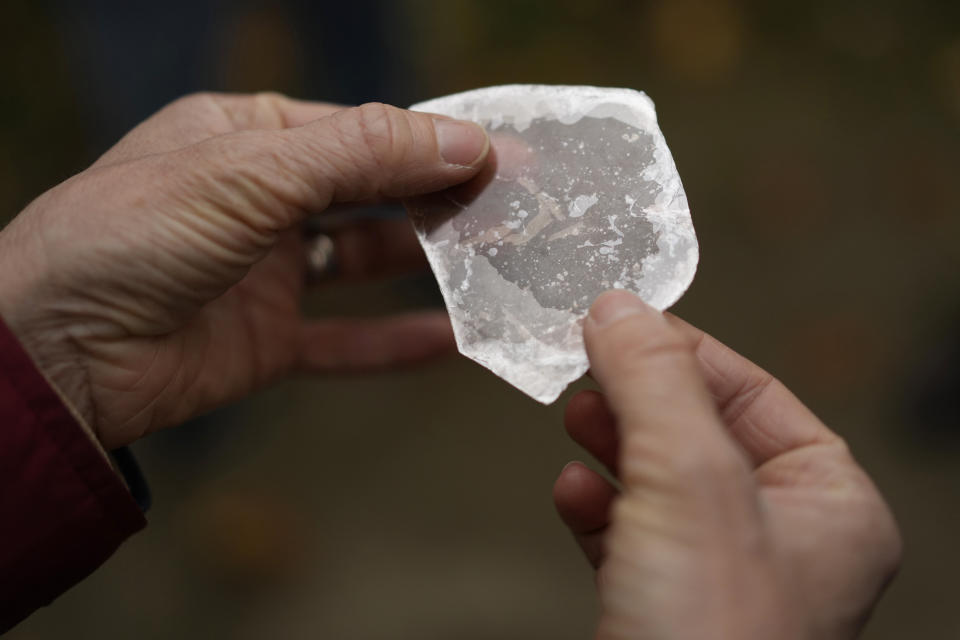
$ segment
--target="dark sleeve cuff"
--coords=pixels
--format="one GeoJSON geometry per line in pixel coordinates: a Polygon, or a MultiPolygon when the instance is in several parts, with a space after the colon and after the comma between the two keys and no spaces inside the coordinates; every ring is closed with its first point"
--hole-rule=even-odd
{"type": "MultiPolygon", "coordinates": [[[[52,389],[9,329],[0,321],[0,577],[0,634],[80,581],[106,560],[126,538],[146,525],[143,512],[119,476],[52,389]]],[[[138,470],[134,479],[128,481],[132,489],[144,484],[138,470]]]]}
{"type": "Polygon", "coordinates": [[[146,513],[152,505],[152,497],[148,483],[135,457],[129,447],[123,447],[112,450],[110,454],[113,460],[115,469],[121,474],[133,499],[142,512],[146,513]]]}

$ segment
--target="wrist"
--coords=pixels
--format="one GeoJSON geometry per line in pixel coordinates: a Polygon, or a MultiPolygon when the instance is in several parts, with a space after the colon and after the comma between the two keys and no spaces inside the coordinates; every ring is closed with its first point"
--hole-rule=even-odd
{"type": "Polygon", "coordinates": [[[56,306],[45,303],[45,299],[56,300],[56,296],[48,295],[52,287],[50,280],[43,275],[46,271],[46,259],[38,244],[38,234],[29,231],[31,206],[0,232],[0,317],[30,357],[38,370],[84,430],[101,446],[95,434],[95,413],[80,349],[63,320],[49,311],[56,306]]]}

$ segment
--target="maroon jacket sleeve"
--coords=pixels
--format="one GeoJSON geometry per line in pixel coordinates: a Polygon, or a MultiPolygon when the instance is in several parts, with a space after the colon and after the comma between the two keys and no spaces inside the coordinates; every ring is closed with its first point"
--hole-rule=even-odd
{"type": "Polygon", "coordinates": [[[105,561],[126,538],[146,525],[144,516],[109,462],[54,392],[9,329],[0,320],[0,633],[4,632],[84,578],[105,561]]]}

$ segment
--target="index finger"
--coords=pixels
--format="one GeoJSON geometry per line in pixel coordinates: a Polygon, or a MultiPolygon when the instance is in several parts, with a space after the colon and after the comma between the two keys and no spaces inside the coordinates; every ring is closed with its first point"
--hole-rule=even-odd
{"type": "Polygon", "coordinates": [[[149,155],[174,151],[218,135],[253,129],[282,129],[300,126],[342,110],[344,106],[327,103],[296,100],[277,93],[264,92],[255,94],[196,93],[183,97],[167,105],[130,131],[91,166],[97,167],[129,161],[149,155]]]}
{"type": "Polygon", "coordinates": [[[670,324],[683,334],[691,344],[706,386],[716,402],[717,409],[729,432],[749,456],[755,467],[789,451],[814,444],[825,444],[839,440],[785,385],[763,369],[703,331],[671,314],[664,314],[670,324]]]}

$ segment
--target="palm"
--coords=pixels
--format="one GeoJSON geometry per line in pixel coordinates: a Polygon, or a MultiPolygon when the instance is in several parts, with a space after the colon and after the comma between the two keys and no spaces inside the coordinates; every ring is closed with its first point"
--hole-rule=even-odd
{"type": "Polygon", "coordinates": [[[180,328],[171,332],[144,331],[144,335],[113,342],[88,345],[88,372],[100,432],[113,434],[118,441],[131,441],[160,427],[179,423],[192,416],[238,398],[275,379],[294,366],[299,346],[298,337],[304,322],[300,312],[303,272],[301,241],[296,235],[290,235],[226,293],[204,306],[180,328]]]}

